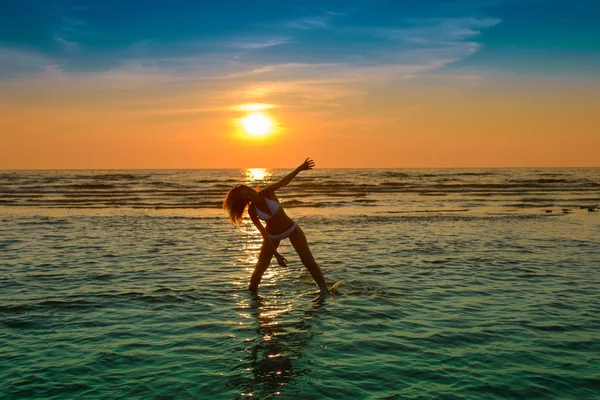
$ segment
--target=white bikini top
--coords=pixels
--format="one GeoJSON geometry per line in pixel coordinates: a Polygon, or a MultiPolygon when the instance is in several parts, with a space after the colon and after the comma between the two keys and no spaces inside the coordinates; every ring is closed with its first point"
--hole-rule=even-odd
{"type": "Polygon", "coordinates": [[[270,215],[260,210],[259,208],[255,207],[257,215],[261,220],[267,221],[272,218],[273,215],[277,212],[280,207],[280,204],[276,201],[266,198],[265,197],[265,201],[271,213],[270,215]]]}

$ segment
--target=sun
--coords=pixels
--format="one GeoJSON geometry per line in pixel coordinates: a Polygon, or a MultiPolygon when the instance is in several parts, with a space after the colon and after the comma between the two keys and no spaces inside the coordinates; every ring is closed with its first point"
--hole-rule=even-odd
{"type": "Polygon", "coordinates": [[[269,117],[262,113],[253,113],[248,116],[241,119],[241,123],[246,132],[251,135],[256,137],[265,135],[271,132],[273,128],[273,121],[269,117]]]}

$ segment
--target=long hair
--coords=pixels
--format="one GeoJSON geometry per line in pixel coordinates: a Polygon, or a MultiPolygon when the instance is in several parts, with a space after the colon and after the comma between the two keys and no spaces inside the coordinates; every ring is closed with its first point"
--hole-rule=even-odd
{"type": "Polygon", "coordinates": [[[223,208],[227,215],[229,220],[234,224],[239,225],[243,218],[243,214],[250,202],[241,196],[241,191],[244,189],[251,189],[246,185],[238,184],[228,192],[223,202],[223,208]]]}

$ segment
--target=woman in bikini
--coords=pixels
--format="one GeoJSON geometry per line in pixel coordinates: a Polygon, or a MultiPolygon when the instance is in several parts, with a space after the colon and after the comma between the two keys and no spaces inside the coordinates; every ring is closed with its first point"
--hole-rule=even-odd
{"type": "Polygon", "coordinates": [[[277,259],[279,265],[286,266],[287,261],[277,250],[281,240],[288,238],[323,294],[329,293],[322,273],[312,254],[303,231],[295,222],[288,217],[275,195],[275,191],[290,183],[297,174],[304,170],[312,170],[315,164],[313,160],[308,158],[301,165],[278,182],[274,183],[259,191],[245,185],[237,185],[228,192],[223,203],[223,207],[231,221],[235,224],[241,223],[244,211],[248,208],[248,213],[252,221],[263,237],[263,241],[258,260],[250,281],[249,289],[255,293],[264,273],[267,269],[273,256],[277,259]],[[266,227],[261,223],[260,218],[266,222],[266,227]]]}

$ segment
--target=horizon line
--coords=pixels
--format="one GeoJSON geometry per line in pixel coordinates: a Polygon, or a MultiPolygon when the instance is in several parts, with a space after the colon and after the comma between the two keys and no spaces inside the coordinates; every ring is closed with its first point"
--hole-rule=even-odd
{"type": "MultiPolygon", "coordinates": [[[[0,172],[15,172],[38,171],[125,171],[143,171],[166,170],[180,171],[187,170],[240,170],[256,168],[273,169],[288,169],[294,167],[218,167],[196,168],[26,168],[6,169],[0,168],[0,172]]],[[[440,170],[449,169],[593,169],[600,168],[600,165],[596,166],[530,166],[476,167],[320,167],[314,169],[403,169],[436,169],[440,170]]]]}

